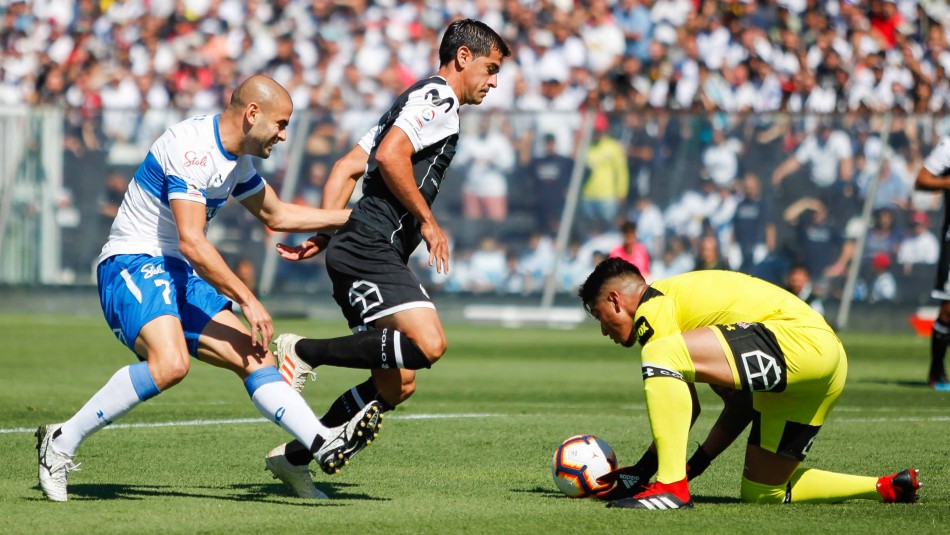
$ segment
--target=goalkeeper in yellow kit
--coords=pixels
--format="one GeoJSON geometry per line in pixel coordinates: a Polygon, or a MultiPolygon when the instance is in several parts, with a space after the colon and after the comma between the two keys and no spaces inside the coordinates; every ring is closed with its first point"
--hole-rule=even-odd
{"type": "Polygon", "coordinates": [[[827,503],[855,499],[873,499],[888,502],[915,502],[918,498],[917,470],[907,470],[879,478],[829,472],[800,467],[814,439],[844,388],[848,364],[842,344],[826,321],[796,296],[761,279],[728,271],[695,271],[646,284],[635,265],[615,257],[599,264],[577,292],[587,312],[600,322],[602,333],[626,348],[641,343],[645,397],[654,443],[638,464],[609,473],[604,479],[619,481],[608,507],[647,509],[692,508],[687,476],[695,477],[751,423],[741,486],[742,501],[758,503],[827,503]],[[710,384],[724,399],[725,409],[700,449],[686,462],[688,432],[698,413],[696,382],[710,384]],[[656,471],[656,482],[643,485],[656,471]]]}

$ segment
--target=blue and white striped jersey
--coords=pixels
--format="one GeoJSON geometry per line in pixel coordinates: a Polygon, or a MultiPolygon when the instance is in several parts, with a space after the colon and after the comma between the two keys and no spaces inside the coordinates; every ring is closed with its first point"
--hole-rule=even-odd
{"type": "Polygon", "coordinates": [[[171,126],[155,141],[145,159],[136,171],[110,230],[110,235],[100,254],[98,261],[120,254],[140,254],[173,256],[184,259],[180,252],[177,228],[170,206],[170,200],[177,199],[198,202],[206,205],[208,223],[232,195],[239,201],[264,189],[265,182],[255,169],[251,155],[236,156],[227,152],[222,144],[219,131],[219,115],[199,115],[171,126]]]}

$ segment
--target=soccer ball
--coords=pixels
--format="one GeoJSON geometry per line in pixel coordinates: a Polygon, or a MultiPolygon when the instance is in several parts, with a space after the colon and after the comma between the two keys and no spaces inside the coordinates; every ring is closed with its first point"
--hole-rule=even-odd
{"type": "Polygon", "coordinates": [[[588,434],[573,436],[564,441],[557,449],[554,455],[552,465],[552,473],[555,484],[562,493],[573,498],[589,497],[612,488],[612,484],[601,484],[597,482],[598,478],[617,468],[618,464],[616,456],[612,449],[604,440],[588,434]]]}

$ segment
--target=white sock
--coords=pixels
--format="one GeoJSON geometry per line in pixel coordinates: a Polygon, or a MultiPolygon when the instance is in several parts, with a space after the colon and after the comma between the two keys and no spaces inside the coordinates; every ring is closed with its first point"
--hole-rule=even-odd
{"type": "Polygon", "coordinates": [[[55,437],[54,444],[56,449],[68,455],[74,455],[84,439],[121,417],[143,401],[160,393],[149,373],[146,361],[120,368],[112,377],[76,414],[62,425],[59,435],[55,437]]]}
{"type": "Polygon", "coordinates": [[[283,381],[276,367],[266,367],[253,372],[244,382],[254,404],[263,415],[287,431],[303,444],[310,447],[318,435],[326,437],[328,428],[323,425],[300,394],[283,381]]]}

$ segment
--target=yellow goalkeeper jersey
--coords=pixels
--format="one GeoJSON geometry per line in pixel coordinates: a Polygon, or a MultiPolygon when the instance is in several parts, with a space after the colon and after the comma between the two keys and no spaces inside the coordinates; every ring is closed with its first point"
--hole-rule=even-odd
{"type": "Polygon", "coordinates": [[[653,339],[702,327],[745,322],[762,322],[778,320],[791,320],[803,327],[814,327],[832,331],[826,320],[806,303],[786,290],[766,281],[742,273],[714,270],[704,270],[685,273],[653,282],[643,296],[634,316],[637,340],[642,346],[653,339]]]}

